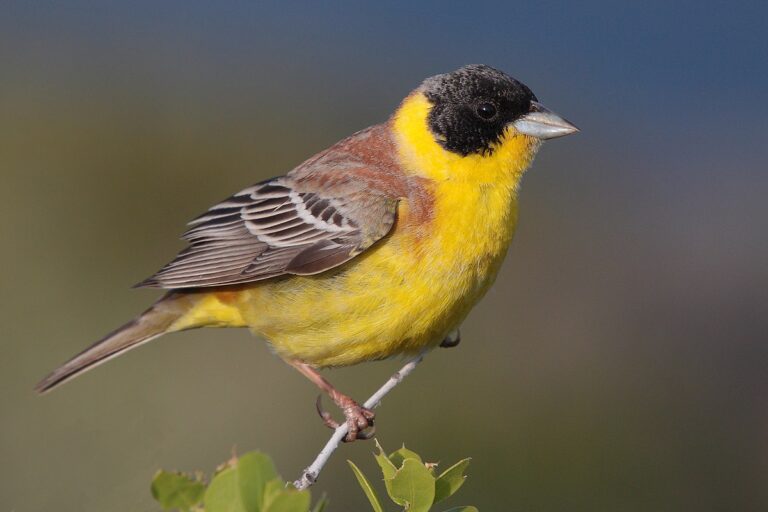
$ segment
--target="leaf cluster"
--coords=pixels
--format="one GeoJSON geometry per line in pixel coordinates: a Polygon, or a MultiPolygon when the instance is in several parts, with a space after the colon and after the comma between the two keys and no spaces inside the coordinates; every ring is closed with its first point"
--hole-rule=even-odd
{"type": "MultiPolygon", "coordinates": [[[[154,475],[151,488],[152,494],[164,510],[177,510],[183,512],[310,512],[311,495],[308,490],[297,490],[279,476],[270,457],[260,452],[250,452],[239,457],[234,456],[215,471],[209,483],[202,473],[190,474],[160,470],[154,475]]],[[[425,463],[417,453],[403,447],[387,455],[377,441],[374,456],[381,471],[386,492],[392,502],[407,512],[422,512],[435,511],[433,507],[458,491],[466,479],[465,471],[471,459],[463,459],[438,474],[436,463],[425,463]]],[[[371,483],[355,464],[348,461],[374,512],[384,512],[384,507],[371,483]]],[[[311,512],[325,512],[329,501],[323,496],[315,505],[311,512]]],[[[454,507],[444,512],[478,512],[474,506],[454,507]]]]}
{"type": "MultiPolygon", "coordinates": [[[[391,500],[405,511],[412,512],[426,512],[432,510],[434,505],[441,502],[451,496],[463,485],[466,478],[465,471],[471,459],[464,459],[454,464],[438,475],[436,471],[437,464],[424,462],[418,454],[404,447],[387,455],[377,441],[377,452],[374,456],[381,470],[387,494],[391,500]]],[[[374,488],[359,468],[353,462],[348,461],[374,512],[384,512],[384,508],[374,488]]],[[[452,508],[445,512],[477,512],[477,508],[470,506],[452,508]]]]}
{"type": "MultiPolygon", "coordinates": [[[[239,457],[234,457],[217,470],[207,486],[203,474],[191,475],[177,472],[159,471],[153,479],[151,489],[153,496],[165,510],[178,510],[182,512],[309,512],[311,499],[309,490],[298,491],[287,483],[279,476],[270,457],[260,452],[251,452],[239,457]]],[[[323,497],[313,508],[313,512],[323,512],[328,502],[323,497]]]]}

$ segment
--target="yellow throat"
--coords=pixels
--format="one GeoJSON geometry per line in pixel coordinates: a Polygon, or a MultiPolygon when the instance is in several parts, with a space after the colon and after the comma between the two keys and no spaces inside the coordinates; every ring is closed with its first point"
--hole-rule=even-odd
{"type": "Polygon", "coordinates": [[[401,161],[408,172],[439,182],[451,181],[483,186],[508,188],[512,191],[516,190],[524,172],[530,164],[541,143],[538,139],[518,133],[510,126],[490,155],[473,154],[465,156],[445,150],[437,141],[428,127],[427,121],[432,103],[422,94],[417,92],[406,98],[394,116],[393,128],[399,143],[401,161]]]}

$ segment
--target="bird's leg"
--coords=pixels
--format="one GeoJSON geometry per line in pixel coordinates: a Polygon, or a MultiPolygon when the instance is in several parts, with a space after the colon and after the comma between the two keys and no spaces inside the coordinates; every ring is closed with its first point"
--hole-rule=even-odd
{"type": "MultiPolygon", "coordinates": [[[[349,442],[359,439],[369,439],[373,434],[372,430],[365,432],[368,428],[374,426],[374,412],[362,406],[350,397],[340,392],[314,368],[303,362],[296,360],[286,360],[290,365],[294,367],[328,395],[331,399],[343,412],[349,429],[344,441],[349,442]]],[[[339,425],[327,412],[322,410],[320,400],[318,396],[317,405],[318,412],[326,426],[336,429],[339,425]]]]}
{"type": "Polygon", "coordinates": [[[440,343],[440,347],[445,348],[451,348],[455,347],[461,342],[460,332],[458,328],[450,332],[449,332],[445,339],[440,343]]]}

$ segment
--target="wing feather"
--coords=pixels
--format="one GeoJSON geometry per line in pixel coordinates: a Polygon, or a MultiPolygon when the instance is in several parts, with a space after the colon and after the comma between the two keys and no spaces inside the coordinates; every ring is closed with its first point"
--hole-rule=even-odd
{"type": "Polygon", "coordinates": [[[394,223],[398,199],[371,188],[365,182],[355,183],[347,173],[334,187],[334,180],[316,183],[304,176],[300,180],[290,175],[270,180],[247,188],[213,207],[191,221],[182,238],[190,243],[175,259],[137,286],[168,288],[193,288],[230,285],[251,282],[287,274],[304,275],[318,273],[346,262],[386,235],[394,223]]]}

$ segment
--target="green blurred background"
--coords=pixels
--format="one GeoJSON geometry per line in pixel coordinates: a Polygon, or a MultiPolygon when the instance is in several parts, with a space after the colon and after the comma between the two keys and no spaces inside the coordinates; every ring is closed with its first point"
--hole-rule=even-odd
{"type": "MultiPolygon", "coordinates": [[[[496,66],[527,83],[545,104],[581,126],[581,134],[546,144],[523,184],[520,228],[497,284],[465,323],[459,348],[434,352],[410,379],[385,400],[377,421],[381,443],[394,450],[402,441],[428,458],[449,462],[471,455],[470,479],[453,504],[474,503],[483,510],[580,511],[767,510],[768,506],[768,168],[768,50],[765,2],[541,2],[529,7],[507,2],[418,3],[86,2],[3,2],[0,6],[0,329],[0,511],[155,511],[148,485],[156,468],[210,470],[233,450],[264,449],[274,457],[283,476],[293,478],[311,460],[328,436],[312,409],[316,390],[243,330],[205,330],[169,336],[107,364],[45,397],[34,396],[32,387],[48,370],[148,305],[158,294],[128,287],[153,272],[183,245],[176,239],[187,220],[243,186],[287,171],[307,157],[358,129],[385,119],[404,95],[425,77],[476,61],[496,66]]],[[[372,474],[371,443],[355,443],[338,451],[313,491],[329,493],[334,511],[365,509],[364,499],[344,461],[348,457],[372,474]]],[[[357,397],[366,397],[401,363],[389,361],[330,372],[331,380],[357,397]]]]}

